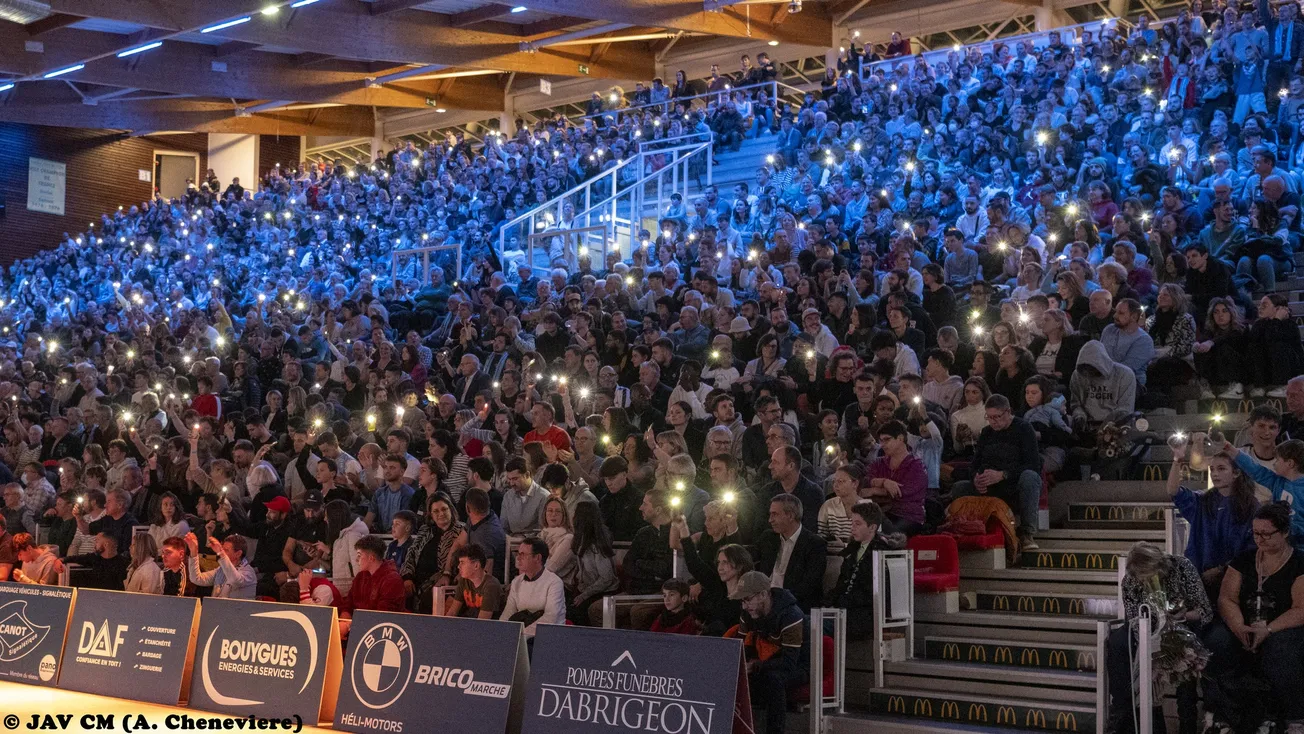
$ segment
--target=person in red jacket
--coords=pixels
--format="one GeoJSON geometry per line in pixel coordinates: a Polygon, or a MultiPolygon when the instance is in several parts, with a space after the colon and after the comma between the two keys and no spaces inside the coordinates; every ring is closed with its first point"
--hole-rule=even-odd
{"type": "Polygon", "coordinates": [[[662,584],[663,601],[665,608],[653,621],[650,631],[692,635],[701,635],[701,625],[686,607],[690,592],[688,584],[682,580],[671,577],[662,584]]]}
{"type": "Polygon", "coordinates": [[[394,563],[385,559],[386,544],[380,537],[372,535],[359,539],[355,546],[357,572],[349,591],[340,604],[340,629],[342,637],[347,637],[351,624],[352,613],[357,610],[369,610],[395,612],[405,612],[405,592],[402,580],[394,563]]]}
{"type": "Polygon", "coordinates": [[[192,399],[191,408],[203,416],[221,419],[221,400],[213,391],[213,386],[211,378],[201,375],[197,380],[198,394],[192,399]]]}

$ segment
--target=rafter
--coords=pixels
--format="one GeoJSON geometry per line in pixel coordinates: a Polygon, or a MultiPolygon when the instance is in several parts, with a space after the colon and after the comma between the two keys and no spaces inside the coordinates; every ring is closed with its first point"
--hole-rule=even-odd
{"type": "MultiPolygon", "coordinates": [[[[781,42],[828,47],[833,44],[833,25],[824,8],[819,3],[808,2],[801,13],[791,15],[780,24],[764,18],[774,12],[767,6],[735,6],[723,8],[717,12],[706,12],[701,3],[687,3],[682,0],[610,0],[603,2],[588,0],[531,0],[531,9],[554,14],[569,15],[598,20],[614,18],[633,24],[705,33],[721,36],[747,38],[759,41],[777,40],[781,42]]],[[[787,4],[778,4],[778,8],[787,16],[787,4]]]]}
{"type": "Polygon", "coordinates": [[[337,136],[359,137],[373,135],[375,128],[374,117],[370,110],[359,107],[338,107],[309,110],[280,110],[238,118],[229,104],[187,100],[146,100],[135,104],[111,104],[88,107],[79,101],[39,104],[11,104],[0,106],[0,121],[53,126],[147,131],[174,130],[260,134],[337,136]]]}
{"type": "Polygon", "coordinates": [[[382,15],[397,11],[415,7],[430,1],[428,0],[375,0],[369,3],[368,11],[372,15],[382,15]]]}
{"type": "Polygon", "coordinates": [[[60,13],[56,13],[39,20],[29,23],[24,26],[29,36],[35,37],[51,31],[69,26],[82,20],[82,16],[60,13]]]}
{"type": "MultiPolygon", "coordinates": [[[[225,39],[368,61],[454,65],[563,76],[583,76],[578,67],[586,61],[588,54],[557,51],[523,54],[519,52],[520,36],[449,27],[450,16],[410,9],[373,17],[363,3],[321,2],[297,12],[285,22],[268,22],[256,13],[267,0],[228,0],[220,5],[225,18],[255,13],[255,20],[210,34],[225,39]]],[[[133,22],[166,29],[193,28],[213,22],[211,3],[142,3],[137,0],[50,0],[56,11],[78,8],[80,12],[107,19],[133,22]]],[[[630,48],[614,49],[600,64],[590,65],[587,76],[618,79],[649,78],[656,73],[654,60],[648,52],[630,48]]],[[[595,7],[611,10],[606,4],[587,0],[595,7]]]]}
{"type": "Polygon", "coordinates": [[[259,44],[239,41],[230,41],[214,47],[213,54],[213,58],[225,58],[239,53],[257,48],[259,44]]]}

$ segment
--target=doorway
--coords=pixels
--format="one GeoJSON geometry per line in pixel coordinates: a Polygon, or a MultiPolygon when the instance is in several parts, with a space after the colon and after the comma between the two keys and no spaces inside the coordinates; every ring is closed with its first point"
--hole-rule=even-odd
{"type": "Polygon", "coordinates": [[[154,174],[155,186],[158,194],[167,199],[185,197],[188,184],[193,183],[197,186],[199,175],[199,158],[197,154],[189,153],[155,152],[154,174]]]}

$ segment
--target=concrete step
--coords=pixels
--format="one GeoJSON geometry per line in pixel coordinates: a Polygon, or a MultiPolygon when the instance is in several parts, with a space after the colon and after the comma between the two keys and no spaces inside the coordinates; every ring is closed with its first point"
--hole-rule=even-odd
{"type": "Polygon", "coordinates": [[[891,687],[925,687],[938,690],[953,690],[946,683],[964,682],[964,692],[974,692],[977,686],[1023,687],[1025,691],[1011,691],[1012,695],[1046,696],[1054,700],[1081,699],[1080,692],[1086,690],[1092,696],[1085,701],[1093,701],[1096,683],[1095,672],[1063,669],[1049,669],[1032,666],[1032,655],[1028,654],[1022,660],[1029,665],[1006,663],[989,663],[919,658],[885,664],[885,673],[889,682],[894,677],[914,679],[912,682],[886,683],[891,687]],[[1056,689],[1052,694],[1043,689],[1056,689]]]}
{"type": "Polygon", "coordinates": [[[1021,614],[1017,615],[1003,612],[965,610],[957,613],[945,614],[916,614],[916,637],[929,636],[958,637],[1046,645],[1070,644],[1094,647],[1097,633],[1097,619],[1081,615],[1021,614]]]}
{"type": "Polygon", "coordinates": [[[1046,568],[1018,567],[1014,568],[988,570],[984,569],[964,570],[961,579],[961,591],[991,590],[1034,593],[1062,593],[1110,596],[1117,584],[1117,572],[1107,570],[1081,570],[1067,573],[1058,569],[1046,568]],[[1103,594],[1101,586],[1107,589],[1103,594]]]}
{"type": "Polygon", "coordinates": [[[1032,591],[1014,592],[1003,590],[983,589],[964,593],[961,598],[973,604],[971,608],[981,611],[1048,616],[1066,615],[1071,616],[1107,618],[1112,617],[1115,597],[1103,590],[1093,593],[1053,593],[1032,591]]]}
{"type": "Polygon", "coordinates": [[[1171,502],[1098,502],[1074,502],[1069,504],[1067,519],[1071,526],[1080,525],[1088,525],[1096,527],[1107,527],[1111,525],[1125,526],[1129,524],[1145,526],[1156,524],[1162,527],[1165,510],[1171,507],[1171,502]]]}
{"type": "Polygon", "coordinates": [[[1080,547],[1069,548],[1042,548],[1036,551],[1024,552],[1022,559],[1023,567],[1055,569],[1072,572],[1089,569],[1104,570],[1116,570],[1118,566],[1118,554],[1080,547]],[[1030,564],[1029,556],[1033,557],[1030,564]]]}
{"type": "Polygon", "coordinates": [[[1079,645],[1011,644],[974,637],[938,637],[931,636],[923,638],[921,653],[926,659],[998,666],[1007,665],[1024,668],[1045,669],[1085,672],[1095,672],[1097,668],[1096,649],[1095,645],[1079,645]]]}
{"type": "MultiPolygon", "coordinates": [[[[865,711],[853,711],[848,713],[831,715],[827,720],[827,734],[929,734],[940,733],[967,734],[982,734],[1008,731],[1003,727],[994,727],[972,726],[904,717],[872,714],[865,711]]],[[[793,726],[792,717],[789,717],[789,729],[793,726]]]]}
{"type": "MultiPolygon", "coordinates": [[[[1062,703],[1031,698],[991,697],[975,692],[945,694],[924,689],[882,688],[869,691],[868,700],[869,711],[875,714],[905,716],[921,719],[977,726],[999,726],[1039,731],[1069,731],[1088,732],[1096,729],[1096,713],[1094,705],[1079,703],[1062,703]]],[[[867,728],[859,731],[872,731],[867,728]]]]}
{"type": "Polygon", "coordinates": [[[1039,544],[1043,544],[1048,541],[1055,542],[1071,542],[1076,540],[1098,542],[1118,542],[1133,543],[1144,540],[1156,542],[1162,542],[1164,538],[1162,531],[1146,529],[1090,528],[1059,528],[1038,532],[1036,538],[1039,544]]]}

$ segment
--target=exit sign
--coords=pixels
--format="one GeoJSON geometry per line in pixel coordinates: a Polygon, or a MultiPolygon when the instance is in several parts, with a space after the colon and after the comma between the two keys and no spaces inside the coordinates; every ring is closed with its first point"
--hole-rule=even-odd
{"type": "Polygon", "coordinates": [[[426,105],[430,107],[434,107],[438,106],[438,101],[434,98],[428,97],[424,100],[426,105]]]}
{"type": "Polygon", "coordinates": [[[578,67],[579,73],[586,75],[590,74],[590,70],[588,66],[583,64],[579,64],[578,67]]]}

